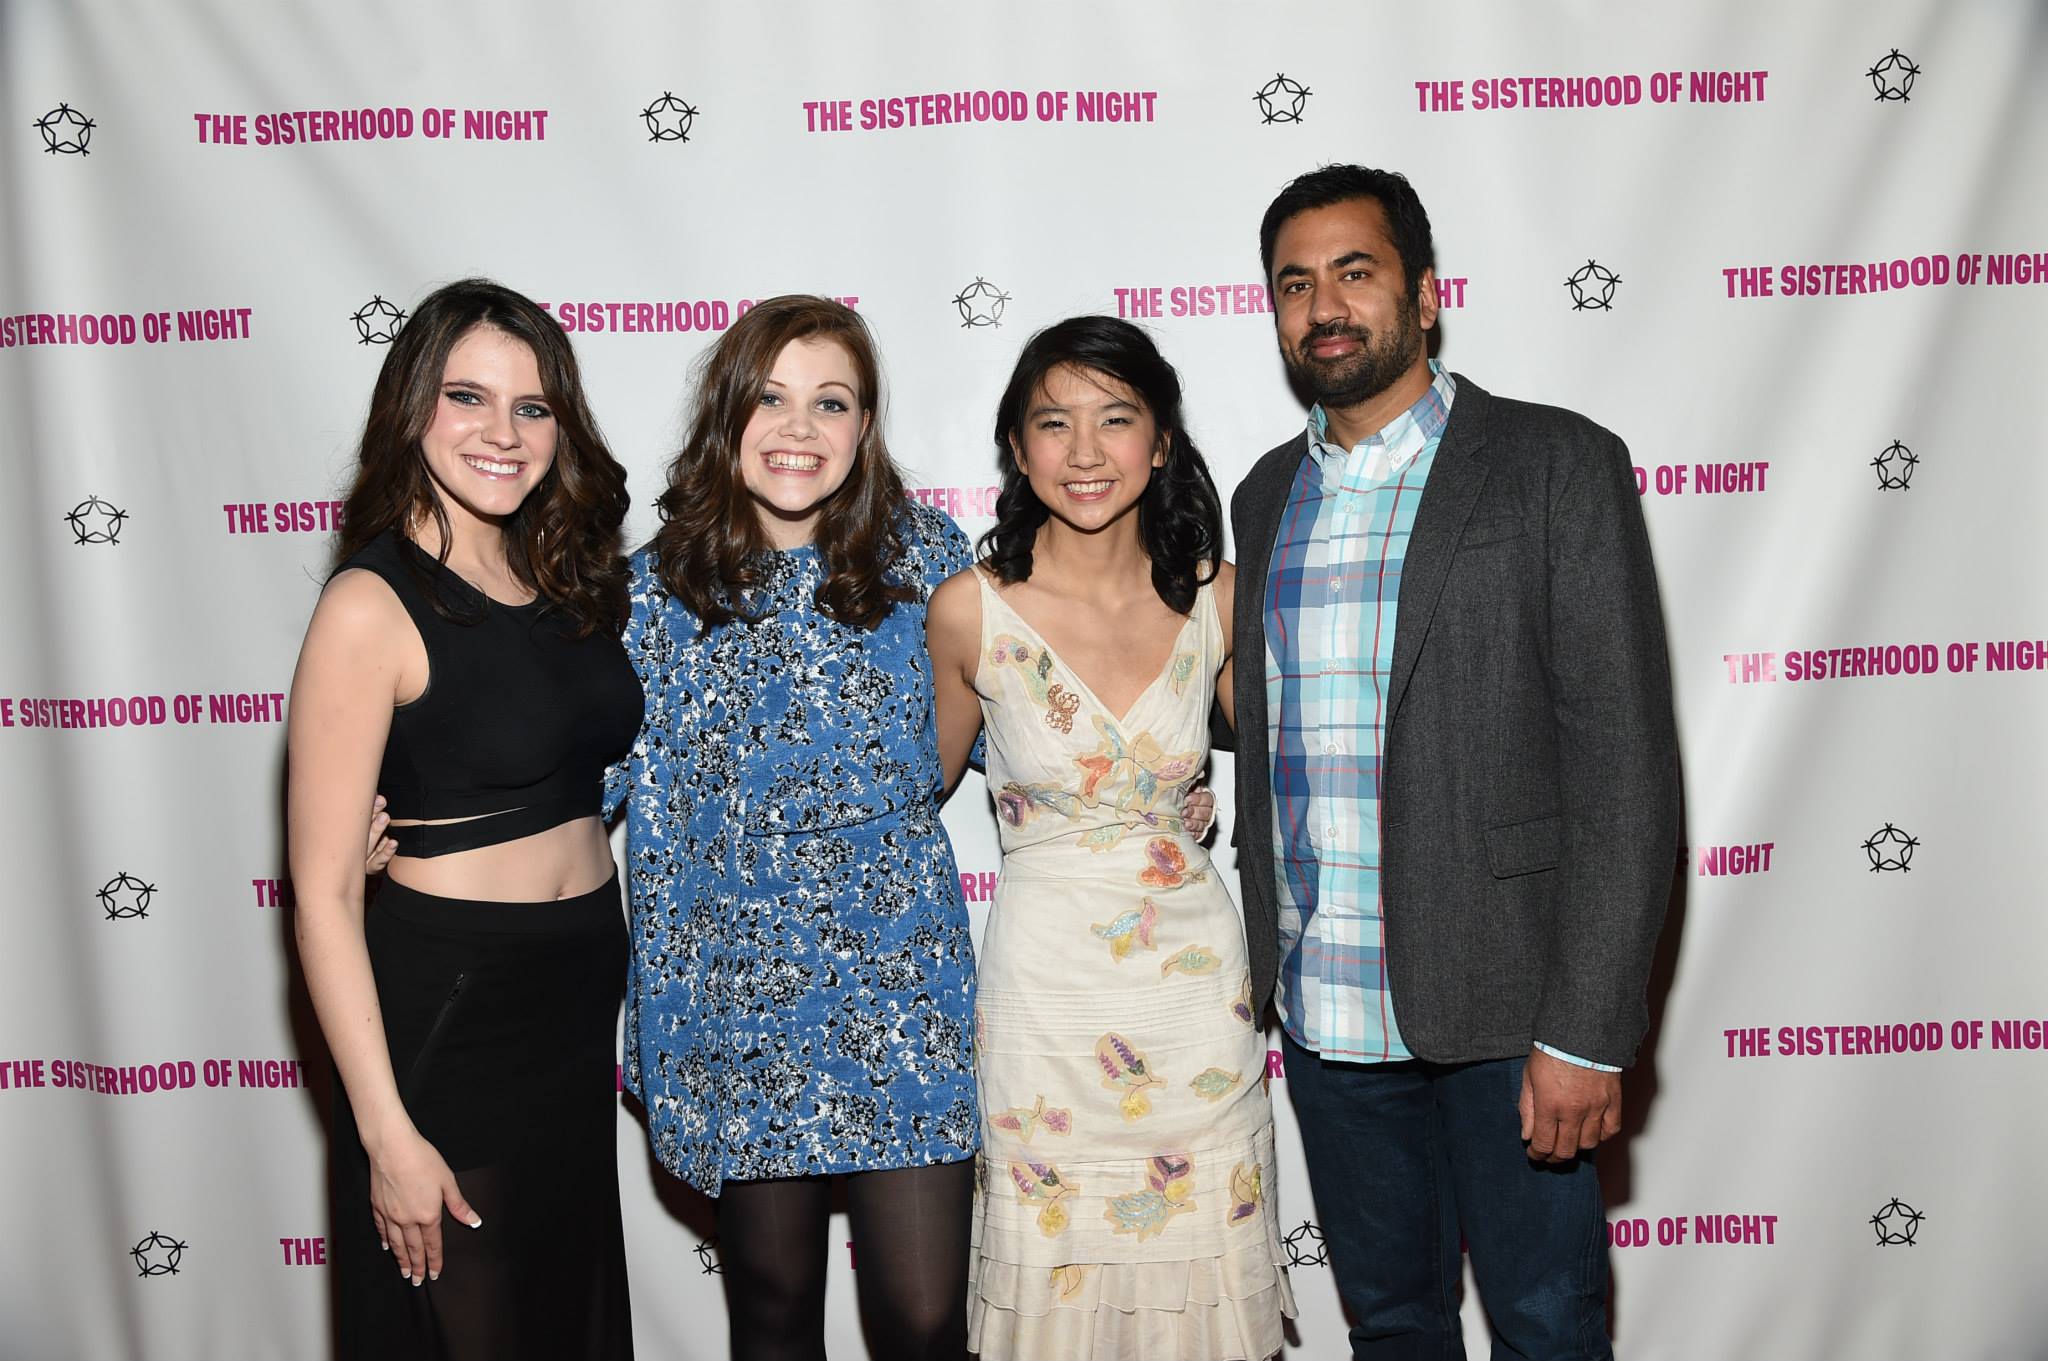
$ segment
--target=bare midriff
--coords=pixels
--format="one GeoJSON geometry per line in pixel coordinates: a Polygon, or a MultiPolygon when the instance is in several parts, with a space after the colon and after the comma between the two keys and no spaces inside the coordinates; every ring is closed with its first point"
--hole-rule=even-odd
{"type": "MultiPolygon", "coordinates": [[[[517,840],[426,858],[397,855],[386,870],[392,881],[426,894],[474,901],[535,902],[579,896],[602,887],[615,873],[610,846],[601,821],[593,816],[570,821],[517,840]]],[[[393,826],[457,823],[471,819],[393,820],[393,826]]]]}

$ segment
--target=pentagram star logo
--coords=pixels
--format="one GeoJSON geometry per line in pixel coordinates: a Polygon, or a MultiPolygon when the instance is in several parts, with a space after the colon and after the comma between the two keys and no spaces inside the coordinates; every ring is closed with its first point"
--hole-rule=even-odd
{"type": "Polygon", "coordinates": [[[1901,1245],[1915,1245],[1918,1228],[1925,1218],[1922,1213],[1894,1197],[1869,1220],[1875,1230],[1877,1244],[1881,1246],[1901,1245]]]}
{"type": "Polygon", "coordinates": [[[1870,461],[1877,473],[1880,490],[1909,490],[1913,473],[1919,460],[1911,449],[1895,439],[1877,456],[1870,461]]]}
{"type": "Polygon", "coordinates": [[[960,292],[953,300],[962,318],[962,327],[975,328],[1000,325],[1003,311],[1011,296],[978,275],[974,281],[960,292]]]}
{"type": "Polygon", "coordinates": [[[722,1265],[717,1253],[718,1239],[714,1236],[703,1241],[696,1245],[694,1252],[699,1262],[702,1274],[722,1274],[722,1265]]]}
{"type": "Polygon", "coordinates": [[[1920,841],[1887,822],[1861,845],[1870,861],[1871,872],[1910,872],[1912,856],[1920,841]]]}
{"type": "Polygon", "coordinates": [[[138,1267],[138,1276],[145,1277],[177,1274],[187,1244],[153,1230],[128,1251],[138,1267]]]}
{"type": "Polygon", "coordinates": [[[1288,1253],[1290,1266],[1327,1266],[1327,1251],[1323,1235],[1318,1226],[1311,1222],[1305,1221],[1283,1236],[1283,1243],[1288,1253]]]}
{"type": "Polygon", "coordinates": [[[1616,287],[1623,280],[1616,274],[1591,259],[1565,280],[1573,300],[1573,310],[1611,310],[1616,287]]]}
{"type": "Polygon", "coordinates": [[[406,313],[379,295],[373,295],[372,299],[350,315],[362,344],[387,344],[394,340],[406,317],[406,313]]]}
{"type": "Polygon", "coordinates": [[[65,102],[32,123],[44,140],[46,154],[88,155],[92,130],[97,125],[65,102]]]}
{"type": "Polygon", "coordinates": [[[1905,102],[1910,100],[1910,90],[1922,69],[1894,47],[1889,54],[1871,67],[1866,74],[1872,83],[1877,102],[1905,102]]]}
{"type": "Polygon", "coordinates": [[[156,887],[122,871],[107,881],[95,894],[105,913],[107,920],[122,920],[146,918],[156,887]]]}
{"type": "Polygon", "coordinates": [[[662,95],[641,111],[641,116],[650,134],[650,141],[661,142],[675,141],[687,142],[699,110],[665,90],[662,95]]]}
{"type": "Polygon", "coordinates": [[[1253,94],[1261,110],[1263,124],[1303,122],[1306,100],[1312,93],[1309,88],[1280,72],[1253,94]]]}
{"type": "Polygon", "coordinates": [[[122,526],[128,517],[126,512],[95,496],[90,496],[69,510],[63,518],[70,525],[77,545],[97,544],[117,545],[122,526]]]}

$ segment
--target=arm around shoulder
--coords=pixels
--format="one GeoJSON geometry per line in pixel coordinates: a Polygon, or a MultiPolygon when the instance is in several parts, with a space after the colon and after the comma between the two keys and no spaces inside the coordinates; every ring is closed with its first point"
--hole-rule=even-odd
{"type": "Polygon", "coordinates": [[[978,569],[970,567],[946,579],[931,593],[926,616],[927,643],[932,661],[934,695],[944,786],[950,792],[964,771],[982,723],[980,700],[973,684],[979,658],[982,625],[980,587],[974,575],[978,569]]]}

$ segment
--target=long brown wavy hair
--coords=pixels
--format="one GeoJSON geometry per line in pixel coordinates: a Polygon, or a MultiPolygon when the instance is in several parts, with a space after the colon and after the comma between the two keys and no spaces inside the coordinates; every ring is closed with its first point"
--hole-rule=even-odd
{"type": "Polygon", "coordinates": [[[668,486],[657,501],[661,526],[652,540],[656,571],[669,592],[699,617],[703,631],[736,618],[754,618],[747,598],[763,579],[765,556],[772,547],[741,471],[740,442],[781,353],[793,340],[830,339],[845,351],[857,376],[859,405],[868,418],[846,480],[822,505],[813,535],[825,572],[814,598],[820,611],[845,625],[872,630],[896,603],[915,599],[915,592],[892,573],[904,550],[898,529],[906,489],[884,443],[880,366],[871,334],[860,316],[842,304],[811,295],[782,295],[758,303],[721,336],[701,362],[688,437],[668,468],[668,486]]]}
{"type": "MultiPolygon", "coordinates": [[[[572,346],[559,324],[529,298],[490,281],[473,277],[440,287],[420,302],[389,348],[377,378],[359,445],[355,477],[345,502],[336,555],[343,562],[388,528],[406,537],[431,518],[438,530],[440,562],[446,564],[451,542],[450,521],[427,471],[421,442],[438,407],[449,354],[462,338],[478,327],[490,327],[524,343],[533,354],[558,433],[553,465],[504,525],[508,565],[518,580],[577,622],[580,635],[624,626],[629,582],[619,536],[628,505],[625,470],[613,457],[587,404],[572,346]]],[[[450,612],[439,591],[428,592],[437,609],[450,612]]]]}

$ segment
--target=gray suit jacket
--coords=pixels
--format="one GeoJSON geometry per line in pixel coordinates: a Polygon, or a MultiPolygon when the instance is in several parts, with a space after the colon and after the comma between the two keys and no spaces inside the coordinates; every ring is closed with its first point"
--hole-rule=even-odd
{"type": "MultiPolygon", "coordinates": [[[[1612,434],[1570,411],[1500,399],[1460,375],[1451,414],[1422,496],[1400,579],[1382,780],[1382,886],[1388,967],[1398,1030],[1417,1057],[1447,1063],[1526,1055],[1534,1039],[1599,1063],[1629,1065],[1647,1025],[1646,980],[1671,885],[1678,826],[1678,764],[1665,639],[1649,546],[1626,447],[1612,434]]],[[[1232,498],[1238,565],[1235,618],[1238,843],[1255,1003],[1262,1008],[1276,984],[1278,948],[1264,662],[1268,569],[1290,485],[1307,447],[1303,434],[1261,457],[1232,498]]]]}

